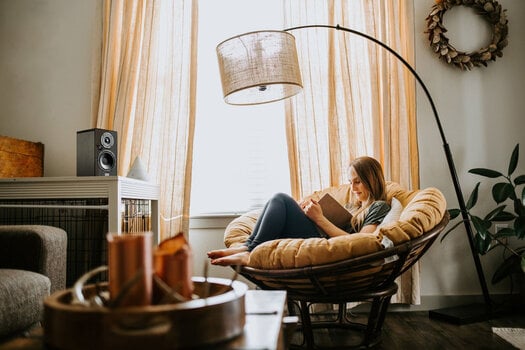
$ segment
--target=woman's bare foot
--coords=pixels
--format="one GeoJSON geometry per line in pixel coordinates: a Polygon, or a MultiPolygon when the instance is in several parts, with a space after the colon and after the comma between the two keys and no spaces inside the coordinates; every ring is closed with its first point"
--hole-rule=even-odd
{"type": "Polygon", "coordinates": [[[244,246],[239,246],[230,248],[215,250],[208,252],[207,254],[209,259],[215,259],[224,257],[232,255],[239,253],[245,252],[249,249],[247,247],[243,245],[244,246]]]}
{"type": "Polygon", "coordinates": [[[211,260],[211,264],[216,265],[226,266],[237,265],[247,265],[249,260],[250,252],[246,251],[245,251],[234,254],[230,255],[229,255],[211,260]]]}

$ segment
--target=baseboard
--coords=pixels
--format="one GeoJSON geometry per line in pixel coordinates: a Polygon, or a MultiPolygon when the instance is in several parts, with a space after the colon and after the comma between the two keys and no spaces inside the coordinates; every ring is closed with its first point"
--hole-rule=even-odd
{"type": "MultiPolygon", "coordinates": [[[[388,309],[389,312],[403,312],[426,311],[449,308],[463,305],[478,304],[476,303],[483,304],[484,300],[482,295],[453,295],[443,296],[438,295],[434,296],[421,296],[421,304],[417,305],[407,304],[401,304],[391,303],[388,309]]],[[[502,303],[510,298],[510,295],[506,294],[497,294],[491,296],[493,301],[497,304],[502,303]]],[[[363,311],[368,310],[369,304],[363,304],[356,307],[356,311],[363,311]]]]}

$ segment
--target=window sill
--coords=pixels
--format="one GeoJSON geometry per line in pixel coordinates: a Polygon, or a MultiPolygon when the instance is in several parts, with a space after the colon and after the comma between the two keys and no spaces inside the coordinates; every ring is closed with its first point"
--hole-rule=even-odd
{"type": "Polygon", "coordinates": [[[233,220],[243,214],[241,213],[213,213],[209,214],[203,214],[195,215],[190,217],[190,222],[189,226],[190,230],[193,229],[223,229],[233,220]]]}

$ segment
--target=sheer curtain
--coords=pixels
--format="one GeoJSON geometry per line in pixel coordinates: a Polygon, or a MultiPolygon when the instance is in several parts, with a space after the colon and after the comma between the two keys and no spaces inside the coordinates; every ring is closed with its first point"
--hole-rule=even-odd
{"type": "MultiPolygon", "coordinates": [[[[287,133],[293,197],[299,198],[316,190],[347,182],[347,166],[350,160],[361,155],[373,156],[382,163],[387,180],[395,181],[407,188],[419,188],[415,103],[415,80],[396,58],[376,44],[353,34],[326,28],[296,30],[291,33],[296,37],[304,87],[304,92],[286,102],[287,133]]],[[[284,4],[285,22],[287,27],[311,24],[327,24],[353,28],[377,38],[394,49],[409,62],[413,62],[413,6],[410,1],[384,0],[351,0],[344,1],[286,0],[284,4]]],[[[415,266],[398,280],[400,291],[393,301],[416,304],[420,303],[419,282],[419,266],[415,266]]]]}
{"type": "Polygon", "coordinates": [[[105,0],[103,4],[102,43],[99,80],[95,83],[94,103],[96,113],[94,124],[98,127],[117,131],[119,140],[118,175],[125,176],[138,156],[147,169],[151,181],[159,183],[161,191],[160,209],[161,217],[161,240],[182,231],[187,233],[189,225],[189,202],[195,104],[195,69],[196,55],[195,48],[197,5],[195,1],[174,0],[105,0]]]}

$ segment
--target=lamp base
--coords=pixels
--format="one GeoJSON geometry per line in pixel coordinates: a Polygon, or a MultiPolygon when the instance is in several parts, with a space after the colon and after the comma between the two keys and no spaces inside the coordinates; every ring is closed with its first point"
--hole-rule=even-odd
{"type": "Polygon", "coordinates": [[[478,303],[476,304],[463,305],[429,311],[429,318],[443,321],[459,325],[467,324],[484,321],[491,319],[494,315],[491,308],[485,304],[478,303]]]}

